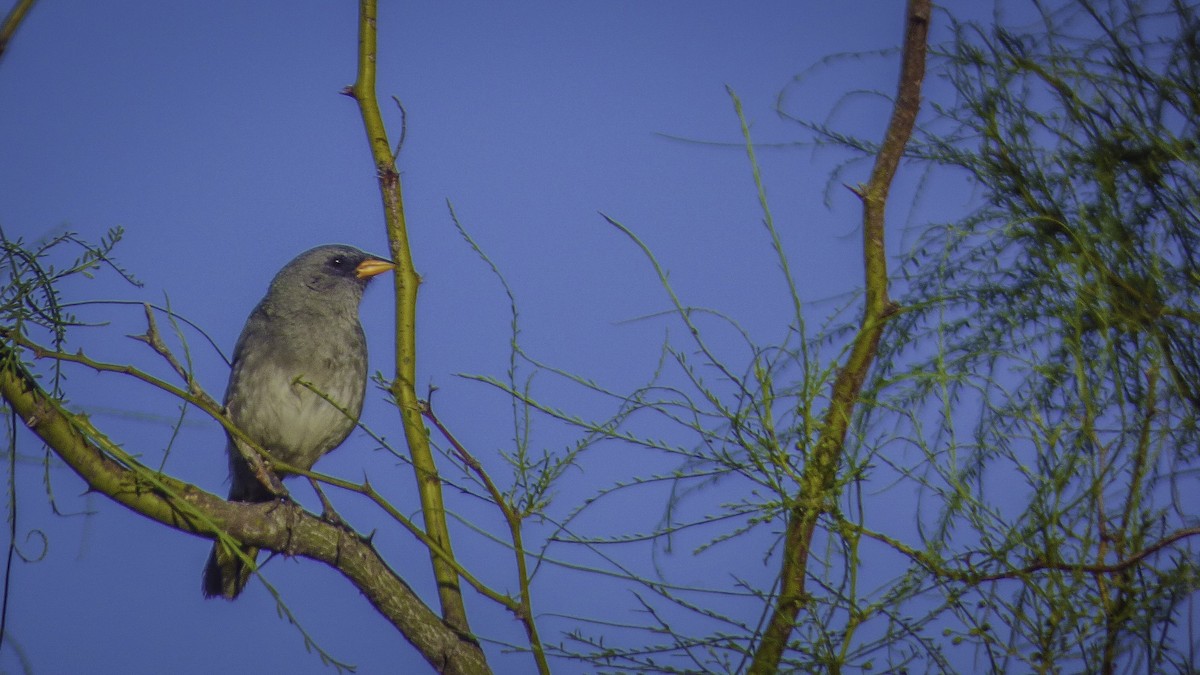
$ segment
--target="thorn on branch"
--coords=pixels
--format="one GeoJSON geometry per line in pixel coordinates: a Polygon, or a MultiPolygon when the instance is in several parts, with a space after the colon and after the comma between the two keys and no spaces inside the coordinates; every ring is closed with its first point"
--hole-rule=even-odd
{"type": "Polygon", "coordinates": [[[354,90],[353,85],[348,85],[339,91],[340,94],[357,100],[357,96],[354,90]]]}

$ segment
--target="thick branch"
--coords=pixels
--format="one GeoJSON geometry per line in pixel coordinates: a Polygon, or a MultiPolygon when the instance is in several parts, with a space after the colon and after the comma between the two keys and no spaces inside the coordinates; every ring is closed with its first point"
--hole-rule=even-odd
{"type": "Polygon", "coordinates": [[[776,604],[750,668],[749,673],[764,674],[777,672],[797,617],[806,600],[805,582],[810,549],[818,518],[837,500],[837,470],[844,452],[845,439],[862,386],[874,360],[887,318],[895,311],[888,297],[888,280],[884,236],[885,210],[889,189],[913,129],[920,105],[921,87],[924,76],[928,27],[931,16],[931,0],[908,0],[898,97],[868,184],[859,193],[863,201],[863,236],[866,295],[863,318],[846,361],[838,372],[818,440],[807,456],[801,481],[801,493],[790,511],[781,566],[780,589],[776,604]]]}
{"type": "Polygon", "coordinates": [[[425,605],[364,539],[309,513],[293,503],[248,504],[225,501],[190,484],[163,474],[146,472],[105,452],[89,436],[95,436],[86,420],[66,412],[38,386],[10,348],[0,349],[0,395],[43,441],[94,490],[140,514],[181,531],[214,539],[221,531],[247,545],[320,561],[340,571],[422,654],[438,672],[472,674],[489,671],[481,649],[474,640],[444,622],[425,605]]]}

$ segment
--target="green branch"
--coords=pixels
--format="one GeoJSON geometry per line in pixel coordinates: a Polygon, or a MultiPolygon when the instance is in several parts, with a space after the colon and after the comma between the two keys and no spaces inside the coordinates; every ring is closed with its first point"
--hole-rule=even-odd
{"type": "Polygon", "coordinates": [[[763,675],[777,672],[800,610],[805,605],[809,555],[818,519],[835,503],[839,490],[837,478],[839,464],[844,454],[845,439],[862,386],[875,358],[884,325],[895,309],[888,297],[888,278],[884,237],[885,209],[890,186],[915,124],[924,74],[931,6],[930,0],[910,0],[907,9],[898,96],[868,184],[857,191],[863,202],[863,246],[866,292],[864,315],[848,356],[835,381],[818,439],[812,449],[797,448],[806,455],[798,499],[792,506],[784,539],[778,596],[748,672],[763,675]]]}
{"type": "MultiPolygon", "coordinates": [[[[375,0],[361,0],[360,5],[357,79],[347,91],[358,103],[378,180],[386,221],[392,259],[397,265],[394,276],[396,295],[396,377],[389,387],[401,415],[406,440],[412,460],[427,534],[448,557],[453,555],[440,479],[421,414],[421,406],[415,390],[416,346],[416,304],[420,278],[414,268],[405,218],[401,180],[381,115],[376,92],[377,34],[377,4],[375,0]]],[[[464,633],[470,631],[458,573],[445,559],[431,548],[430,553],[444,619],[464,633]]]]}

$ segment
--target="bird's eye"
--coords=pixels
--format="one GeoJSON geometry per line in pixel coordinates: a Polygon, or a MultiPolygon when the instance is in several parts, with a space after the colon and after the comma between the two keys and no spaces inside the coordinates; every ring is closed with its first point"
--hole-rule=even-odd
{"type": "Polygon", "coordinates": [[[329,264],[334,267],[340,268],[344,266],[345,262],[344,258],[338,256],[330,259],[329,264]]]}

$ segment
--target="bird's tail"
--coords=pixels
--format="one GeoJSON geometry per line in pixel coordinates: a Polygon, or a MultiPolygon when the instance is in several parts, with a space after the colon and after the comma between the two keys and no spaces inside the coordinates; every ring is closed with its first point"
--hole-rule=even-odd
{"type": "MultiPolygon", "coordinates": [[[[221,597],[233,601],[244,589],[257,566],[247,561],[256,561],[258,549],[250,547],[236,549],[218,539],[214,544],[203,573],[202,590],[206,598],[221,597]]],[[[232,502],[266,502],[275,499],[276,495],[261,484],[241,454],[251,450],[239,450],[231,438],[226,451],[230,459],[231,483],[228,499],[232,502]]]]}
{"type": "MultiPolygon", "coordinates": [[[[206,598],[221,597],[230,600],[236,599],[248,582],[254,570],[241,556],[238,551],[233,550],[227,545],[217,540],[213,547],[204,570],[202,590],[206,598]]],[[[240,551],[251,560],[256,560],[258,548],[247,548],[240,551]]]]}

